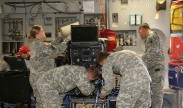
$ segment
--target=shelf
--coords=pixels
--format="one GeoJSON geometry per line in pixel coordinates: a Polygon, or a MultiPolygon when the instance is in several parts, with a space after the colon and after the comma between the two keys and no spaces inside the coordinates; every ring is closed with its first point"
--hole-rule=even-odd
{"type": "MultiPolygon", "coordinates": [[[[13,24],[13,21],[11,22],[12,21],[8,21],[6,22],[2,22],[4,23],[13,24]]],[[[14,22],[14,23],[18,23],[22,24],[22,22],[20,21],[16,21],[18,22],[14,22]]]]}
{"type": "Polygon", "coordinates": [[[22,41],[1,41],[4,42],[24,42],[22,41]]]}
{"type": "Polygon", "coordinates": [[[23,44],[23,42],[17,42],[11,41],[13,42],[7,41],[9,42],[2,42],[3,48],[2,46],[3,51],[2,49],[3,53],[4,54],[17,53],[17,52],[19,49],[23,44]]]}
{"type": "MultiPolygon", "coordinates": [[[[21,35],[11,35],[14,36],[23,36],[21,35]]],[[[4,35],[4,34],[1,36],[11,36],[9,35],[4,35]]]]}
{"type": "Polygon", "coordinates": [[[23,38],[23,19],[21,18],[9,18],[7,19],[2,19],[2,34],[4,34],[0,36],[2,36],[2,53],[4,54],[17,53],[17,52],[19,49],[21,45],[22,47],[24,39],[23,38]]]}
{"type": "Polygon", "coordinates": [[[84,24],[89,25],[98,25],[99,21],[100,22],[99,26],[100,25],[99,29],[103,28],[102,27],[103,24],[104,26],[103,14],[101,13],[84,13],[84,24]]]}
{"type": "Polygon", "coordinates": [[[132,46],[136,46],[137,44],[137,35],[136,30],[112,30],[116,33],[117,39],[117,46],[123,46],[127,47],[132,46]]]}
{"type": "Polygon", "coordinates": [[[102,13],[84,13],[84,15],[100,15],[101,14],[102,16],[102,13]]]}

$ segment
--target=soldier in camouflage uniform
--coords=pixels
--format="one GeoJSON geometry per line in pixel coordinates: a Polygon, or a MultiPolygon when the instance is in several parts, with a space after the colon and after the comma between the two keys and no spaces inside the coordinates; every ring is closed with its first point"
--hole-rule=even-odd
{"type": "Polygon", "coordinates": [[[151,99],[150,94],[150,85],[151,79],[147,70],[143,62],[137,55],[135,52],[126,50],[122,50],[124,51],[120,51],[113,53],[110,55],[109,56],[104,52],[99,53],[98,57],[97,57],[99,61],[99,64],[103,65],[102,68],[102,74],[105,83],[101,91],[100,97],[103,97],[110,93],[113,88],[115,88],[113,83],[114,81],[113,75],[114,73],[112,72],[116,72],[115,74],[121,74],[120,89],[118,96],[117,97],[117,102],[116,104],[117,108],[149,108],[150,106],[151,99]]]}
{"type": "Polygon", "coordinates": [[[37,106],[38,108],[39,104],[40,103],[41,103],[37,97],[35,83],[37,79],[38,79],[40,75],[45,73],[47,71],[53,68],[54,68],[52,60],[50,59],[50,55],[60,54],[64,52],[66,49],[67,48],[66,43],[63,43],[63,38],[62,36],[58,36],[55,41],[54,41],[50,44],[46,44],[42,41],[44,41],[46,37],[42,27],[37,25],[36,25],[34,26],[33,26],[30,32],[30,38],[33,38],[33,43],[32,41],[30,49],[31,51],[30,63],[32,70],[30,72],[30,83],[33,89],[34,94],[36,98],[37,106]]]}
{"type": "Polygon", "coordinates": [[[0,59],[0,73],[2,73],[9,69],[9,66],[4,60],[0,59]]]}
{"type": "Polygon", "coordinates": [[[142,57],[142,58],[146,65],[150,75],[152,79],[151,87],[152,97],[151,95],[152,103],[152,108],[161,108],[163,103],[163,89],[164,85],[165,69],[165,65],[164,61],[165,61],[163,48],[162,41],[159,35],[155,32],[150,30],[150,28],[148,24],[146,22],[139,27],[139,32],[142,39],[145,40],[145,53],[142,57]]]}
{"type": "Polygon", "coordinates": [[[41,106],[35,108],[61,108],[61,105],[64,97],[67,92],[71,90],[77,86],[84,95],[89,95],[93,92],[94,88],[94,84],[93,86],[89,81],[94,80],[98,77],[99,73],[98,69],[97,69],[94,67],[90,67],[86,69],[83,67],[71,65],[66,65],[64,66],[58,67],[50,70],[42,75],[38,80],[36,83],[36,87],[37,89],[38,95],[41,101],[41,106]]]}

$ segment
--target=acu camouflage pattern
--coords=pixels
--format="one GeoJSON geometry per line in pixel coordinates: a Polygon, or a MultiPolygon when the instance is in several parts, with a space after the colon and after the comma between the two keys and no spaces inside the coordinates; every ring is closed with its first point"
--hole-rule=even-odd
{"type": "Polygon", "coordinates": [[[0,60],[0,73],[2,73],[9,69],[9,65],[6,63],[7,62],[1,59],[0,60]]]}
{"type": "Polygon", "coordinates": [[[39,97],[37,95],[36,85],[35,84],[40,75],[43,74],[47,71],[53,68],[54,68],[52,64],[53,63],[51,59],[50,60],[50,55],[53,55],[62,53],[66,50],[67,46],[66,43],[63,42],[63,38],[61,37],[57,37],[56,40],[51,43],[51,45],[47,46],[45,45],[43,41],[36,39],[35,39],[31,45],[30,49],[31,53],[31,56],[29,61],[30,71],[30,75],[29,80],[33,90],[34,95],[36,98],[36,104],[37,108],[39,108],[41,102],[40,101],[39,97]]]}
{"type": "Polygon", "coordinates": [[[61,108],[61,105],[64,97],[67,92],[71,90],[77,86],[84,95],[91,95],[94,89],[94,85],[91,84],[87,78],[86,71],[87,70],[83,67],[77,66],[72,66],[66,65],[68,66],[63,66],[52,69],[47,72],[40,77],[36,83],[36,86],[39,98],[41,101],[40,107],[35,107],[38,108],[61,108]]]}
{"type": "Polygon", "coordinates": [[[164,85],[165,69],[165,65],[164,60],[165,62],[164,53],[161,37],[155,32],[151,31],[149,34],[149,35],[145,41],[145,53],[142,57],[142,58],[146,65],[150,75],[152,79],[151,88],[152,95],[151,96],[152,104],[152,108],[161,108],[163,103],[163,89],[164,85]]]}
{"type": "Polygon", "coordinates": [[[37,80],[39,75],[53,68],[54,68],[52,64],[53,63],[51,59],[50,60],[50,55],[54,55],[63,53],[66,49],[67,47],[66,43],[63,42],[63,38],[61,37],[57,37],[57,39],[50,44],[52,45],[46,46],[43,41],[36,39],[34,41],[31,45],[30,49],[31,53],[30,62],[31,65],[34,70],[33,72],[30,72],[30,83],[34,83],[35,81],[36,80],[37,80]]]}
{"type": "Polygon", "coordinates": [[[117,72],[114,74],[121,74],[120,89],[117,99],[117,104],[116,102],[117,108],[149,108],[150,104],[150,85],[151,79],[147,70],[143,62],[137,55],[135,52],[126,50],[122,50],[124,51],[119,51],[111,54],[107,59],[105,63],[102,68],[102,75],[105,81],[105,84],[101,92],[104,96],[110,93],[114,86],[113,82],[114,82],[113,74],[115,73],[112,72],[117,72]]]}

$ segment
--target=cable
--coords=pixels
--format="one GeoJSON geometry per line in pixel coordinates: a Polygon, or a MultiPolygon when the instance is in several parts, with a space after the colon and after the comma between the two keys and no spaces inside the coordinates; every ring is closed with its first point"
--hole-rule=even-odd
{"type": "Polygon", "coordinates": [[[169,100],[165,98],[162,98],[167,101],[170,107],[171,108],[171,104],[169,100]]]}
{"type": "Polygon", "coordinates": [[[44,1],[45,4],[56,11],[60,13],[69,14],[82,14],[82,12],[64,12],[59,10],[55,8],[49,4],[45,2],[44,1]]]}
{"type": "MultiPolygon", "coordinates": [[[[95,83],[97,84],[101,84],[101,87],[100,85],[97,91],[96,98],[96,100],[94,106],[94,108],[97,108],[98,98],[99,100],[99,95],[104,84],[104,80],[99,78],[98,77],[98,81],[97,79],[95,83]]],[[[102,103],[102,105],[101,108],[103,105],[102,103]]]]}
{"type": "Polygon", "coordinates": [[[5,4],[12,7],[20,8],[24,8],[33,6],[37,3],[30,4],[32,5],[26,5],[25,7],[26,2],[24,2],[24,6],[20,6],[9,4],[11,3],[6,2],[5,4]]]}
{"type": "Polygon", "coordinates": [[[100,0],[100,4],[102,11],[104,22],[105,27],[106,25],[106,21],[105,10],[102,2],[104,1],[102,0],[100,0]]]}
{"type": "Polygon", "coordinates": [[[61,11],[55,8],[49,4],[48,3],[44,3],[47,5],[51,8],[59,12],[63,13],[63,11],[61,11]]]}
{"type": "Polygon", "coordinates": [[[34,18],[38,16],[39,12],[42,8],[41,7],[41,2],[36,3],[34,6],[31,7],[30,11],[30,15],[34,18]],[[35,16],[33,14],[32,16],[32,11],[35,6],[36,6],[39,5],[38,8],[37,12],[35,16]]]}
{"type": "MultiPolygon", "coordinates": [[[[28,23],[26,23],[27,13],[27,8],[25,0],[24,0],[25,10],[25,25],[28,23]]],[[[26,35],[25,36],[27,37],[26,28],[28,27],[25,26],[25,33],[26,35]]],[[[20,25],[23,26],[23,25],[24,24],[20,25]]]]}
{"type": "Polygon", "coordinates": [[[94,108],[97,108],[98,98],[99,100],[100,87],[97,91],[95,105],[94,103],[94,108]]]}
{"type": "Polygon", "coordinates": [[[70,104],[69,98],[69,94],[66,94],[64,98],[64,101],[66,108],[69,108],[70,107],[69,102],[70,104]]]}

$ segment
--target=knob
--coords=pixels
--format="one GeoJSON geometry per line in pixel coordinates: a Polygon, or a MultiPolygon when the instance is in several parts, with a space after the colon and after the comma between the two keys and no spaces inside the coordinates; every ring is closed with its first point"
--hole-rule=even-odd
{"type": "Polygon", "coordinates": [[[80,59],[78,58],[75,60],[78,62],[80,62],[80,59]]]}

